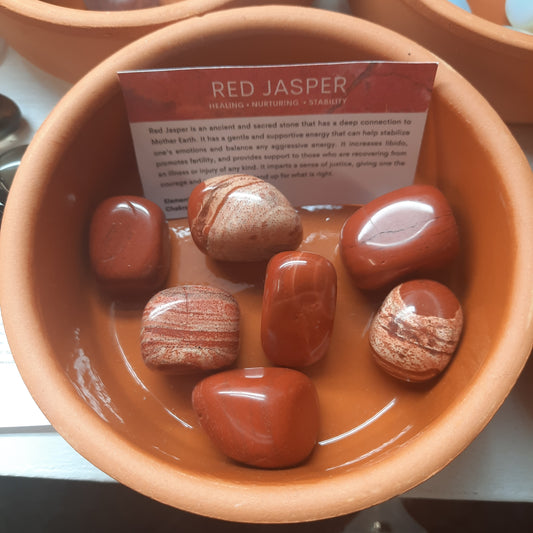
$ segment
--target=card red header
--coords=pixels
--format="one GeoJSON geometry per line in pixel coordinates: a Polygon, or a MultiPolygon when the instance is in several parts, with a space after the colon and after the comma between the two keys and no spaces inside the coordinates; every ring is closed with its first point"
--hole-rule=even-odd
{"type": "Polygon", "coordinates": [[[347,62],[343,63],[326,63],[283,66],[191,68],[126,72],[119,73],[130,122],[142,122],[259,116],[326,114],[333,113],[424,112],[428,110],[437,63],[365,62],[347,62]]]}

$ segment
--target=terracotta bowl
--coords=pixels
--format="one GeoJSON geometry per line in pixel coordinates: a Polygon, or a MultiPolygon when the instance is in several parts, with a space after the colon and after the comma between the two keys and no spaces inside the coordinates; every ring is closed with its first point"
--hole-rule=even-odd
{"type": "MultiPolygon", "coordinates": [[[[441,379],[424,386],[411,386],[388,377],[371,361],[365,325],[377,305],[358,294],[339,265],[339,299],[351,294],[367,303],[369,308],[357,320],[352,337],[335,341],[354,344],[354,356],[338,358],[331,352],[323,363],[308,370],[319,392],[322,419],[321,442],[309,460],[297,467],[278,470],[261,470],[238,465],[219,454],[199,428],[191,410],[190,393],[196,378],[165,378],[144,367],[139,350],[140,309],[121,309],[101,297],[88,264],[87,228],[96,203],[113,194],[139,194],[140,184],[124,104],[116,74],[119,70],[210,65],[265,64],[352,60],[437,61],[436,57],[417,44],[389,30],[354,17],[307,8],[269,6],[224,11],[180,22],[146,36],[116,53],[80,80],[55,108],[28,148],[12,187],[0,235],[0,303],[10,345],[21,374],[33,396],[58,432],[88,460],[118,481],[150,497],[191,512],[233,521],[256,522],[298,522],[342,515],[371,506],[410,489],[436,473],[461,452],[487,424],[513,386],[529,354],[533,340],[532,308],[533,280],[533,179],[525,156],[497,114],[469,83],[445,63],[439,66],[416,178],[420,182],[435,184],[445,193],[458,218],[462,241],[460,257],[445,278],[463,304],[466,322],[459,350],[441,379]]],[[[218,274],[233,283],[241,273],[223,269],[218,274]]],[[[239,366],[258,364],[241,352],[239,366]]],[[[173,269],[187,262],[187,256],[173,257],[173,269]]]]}
{"type": "MultiPolygon", "coordinates": [[[[161,6],[136,10],[106,12],[86,10],[83,0],[0,0],[0,35],[18,52],[36,66],[57,77],[70,82],[76,81],[102,60],[125,45],[148,33],[171,23],[214,11],[241,6],[268,4],[269,0],[160,0],[161,6]]],[[[277,0],[277,4],[309,5],[312,0],[277,0]]]]}
{"type": "Polygon", "coordinates": [[[353,14],[395,30],[418,42],[448,62],[473,83],[508,123],[533,123],[533,68],[533,36],[505,27],[508,23],[505,14],[505,0],[469,0],[472,14],[445,0],[389,0],[385,2],[370,0],[349,0],[353,14]]]}

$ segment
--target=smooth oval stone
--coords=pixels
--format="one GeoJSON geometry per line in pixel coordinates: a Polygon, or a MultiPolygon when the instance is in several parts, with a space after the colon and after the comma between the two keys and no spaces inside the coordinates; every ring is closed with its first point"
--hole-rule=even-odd
{"type": "Polygon", "coordinates": [[[271,184],[253,176],[242,174],[236,174],[211,178],[198,185],[191,194],[188,205],[188,217],[192,238],[200,250],[213,259],[224,261],[260,261],[267,260],[277,253],[297,248],[302,239],[303,232],[300,216],[283,194],[271,184]]]}
{"type": "Polygon", "coordinates": [[[275,364],[295,368],[308,366],[320,360],[328,351],[334,320],[336,306],[337,278],[335,269],[332,263],[321,255],[308,252],[293,251],[279,253],[270,260],[267,267],[262,307],[261,332],[262,347],[267,357],[275,364]]]}
{"type": "Polygon", "coordinates": [[[311,380],[300,371],[284,368],[259,368],[232,370],[212,375],[199,382],[193,390],[192,400],[194,409],[202,426],[214,444],[222,453],[236,461],[252,466],[264,468],[283,468],[296,465],[308,458],[317,442],[319,429],[319,407],[317,393],[311,380]]]}
{"type": "Polygon", "coordinates": [[[533,33],[533,2],[530,0],[506,0],[505,7],[506,15],[512,27],[515,29],[521,30],[529,33],[533,33]]]}
{"type": "Polygon", "coordinates": [[[128,299],[132,298],[149,297],[163,287],[167,277],[170,265],[170,240],[168,226],[164,215],[159,206],[143,197],[131,196],[117,196],[106,199],[96,208],[91,221],[89,237],[89,249],[92,268],[100,284],[111,294],[119,298],[128,299]]]}
{"type": "Polygon", "coordinates": [[[159,6],[160,4],[159,0],[84,0],[84,3],[87,9],[91,10],[108,11],[133,10],[159,6]]]}
{"type": "Polygon", "coordinates": [[[199,285],[183,285],[162,290],[151,298],[145,307],[142,317],[141,328],[141,351],[144,362],[150,368],[170,373],[183,374],[221,369],[230,365],[236,360],[239,351],[240,313],[238,304],[232,295],[225,291],[214,287],[199,285]]]}
{"type": "Polygon", "coordinates": [[[389,293],[372,322],[369,334],[369,338],[374,357],[378,364],[393,376],[406,381],[420,382],[429,380],[440,374],[449,363],[458,345],[463,325],[463,312],[459,301],[452,291],[443,284],[430,280],[411,280],[396,287],[389,293]]]}
{"type": "Polygon", "coordinates": [[[4,95],[0,94],[0,139],[3,139],[18,129],[20,125],[22,117],[20,109],[14,101],[4,95]]]}
{"type": "Polygon", "coordinates": [[[443,194],[435,187],[428,185],[412,185],[384,194],[357,210],[346,222],[341,230],[340,247],[344,264],[352,276],[357,287],[367,290],[380,289],[417,274],[429,272],[449,265],[459,252],[459,234],[457,224],[451,208],[443,194]]]}

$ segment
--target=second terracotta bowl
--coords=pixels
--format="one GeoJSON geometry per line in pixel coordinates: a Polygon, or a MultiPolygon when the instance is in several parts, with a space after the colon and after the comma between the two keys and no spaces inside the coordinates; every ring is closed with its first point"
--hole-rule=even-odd
{"type": "Polygon", "coordinates": [[[533,36],[506,27],[505,0],[468,0],[472,13],[467,12],[447,0],[390,0],[386,1],[362,0],[349,0],[353,14],[395,30],[418,42],[448,62],[475,85],[490,102],[507,123],[533,123],[533,36]]]}
{"type": "MultiPolygon", "coordinates": [[[[507,396],[527,360],[533,340],[533,181],[528,161],[499,116],[466,80],[444,62],[439,65],[415,181],[436,185],[445,194],[457,217],[462,241],[459,259],[445,277],[464,307],[465,327],[457,355],[441,378],[426,386],[414,386],[389,378],[371,359],[368,342],[368,321],[376,309],[375,302],[355,289],[333,250],[339,278],[338,313],[348,313],[354,301],[363,312],[350,315],[354,321],[352,334],[335,338],[327,358],[307,371],[318,390],[322,420],[318,446],[309,460],[293,468],[266,470],[242,466],[224,457],[211,445],[192,413],[191,390],[198,378],[167,378],[143,366],[139,348],[140,309],[122,309],[101,296],[88,262],[88,226],[97,203],[114,194],[140,194],[140,183],[124,103],[116,71],[190,66],[278,64],[357,60],[438,61],[436,57],[417,44],[389,30],[354,17],[306,8],[270,6],[229,10],[183,21],[154,32],[116,53],[80,80],[55,108],[28,148],[13,184],[0,232],[0,302],[7,335],[17,364],[31,393],[58,432],[89,461],[122,483],[150,497],[187,511],[228,520],[250,522],[298,522],[336,516],[360,510],[402,493],[431,477],[456,457],[481,431],[507,396]]],[[[201,273],[231,288],[241,303],[250,298],[250,272],[219,267],[203,260],[201,273]]],[[[242,350],[238,366],[254,366],[264,360],[258,350],[242,350]]],[[[188,266],[188,253],[173,254],[172,281],[188,266]]],[[[244,311],[244,320],[255,320],[244,311]]]]}
{"type": "MultiPolygon", "coordinates": [[[[57,77],[70,82],[75,82],[101,61],[120,48],[146,34],[171,23],[219,10],[250,5],[269,4],[268,0],[177,0],[161,0],[158,7],[133,10],[108,12],[86,10],[83,0],[0,0],[0,37],[4,38],[22,56],[41,69],[57,77]]],[[[278,4],[308,5],[312,0],[278,0],[278,4]]]]}

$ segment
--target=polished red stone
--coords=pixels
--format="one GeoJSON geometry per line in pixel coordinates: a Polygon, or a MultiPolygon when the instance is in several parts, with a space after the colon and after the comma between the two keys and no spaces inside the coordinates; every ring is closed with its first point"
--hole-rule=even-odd
{"type": "Polygon", "coordinates": [[[390,192],[370,202],[355,212],[346,222],[341,232],[341,255],[357,286],[362,289],[379,289],[421,272],[425,273],[448,265],[457,254],[459,249],[459,234],[457,224],[451,208],[443,194],[435,187],[428,185],[413,185],[390,192]]]}
{"type": "Polygon", "coordinates": [[[230,366],[238,357],[240,333],[240,313],[238,303],[230,293],[218,288],[200,285],[182,285],[165,289],[152,297],[146,305],[142,316],[141,329],[141,351],[144,362],[148,367],[170,373],[184,374],[202,371],[218,370],[230,366]]]}
{"type": "Polygon", "coordinates": [[[192,238],[201,251],[213,259],[225,261],[257,261],[268,260],[277,252],[295,249],[301,243],[303,231],[299,215],[282,193],[271,184],[253,176],[241,174],[209,178],[195,188],[190,195],[188,206],[188,217],[192,238]]]}
{"type": "Polygon", "coordinates": [[[319,421],[318,397],[312,381],[304,374],[296,370],[276,367],[270,368],[259,367],[226,371],[209,376],[197,384],[192,394],[193,406],[202,426],[216,447],[228,457],[247,465],[265,468],[281,468],[293,466],[305,460],[311,453],[318,439],[319,421]]]}
{"type": "Polygon", "coordinates": [[[336,272],[332,263],[322,256],[314,253],[295,251],[279,253],[270,260],[267,267],[262,308],[261,335],[262,346],[266,355],[274,364],[295,368],[308,366],[320,360],[328,351],[334,320],[336,305],[337,281],[336,272]]]}
{"type": "Polygon", "coordinates": [[[449,363],[458,345],[463,325],[463,315],[460,303],[452,291],[443,284],[430,280],[411,280],[396,287],[390,292],[373,320],[369,333],[369,338],[375,360],[390,374],[402,380],[419,382],[428,380],[440,374],[449,363]]]}
{"type": "Polygon", "coordinates": [[[170,265],[170,243],[168,226],[164,215],[159,206],[143,197],[131,196],[117,196],[106,199],[98,205],[91,219],[89,238],[89,252],[92,268],[100,284],[110,293],[118,297],[130,298],[139,297],[149,297],[163,286],[166,280],[170,265]]]}

